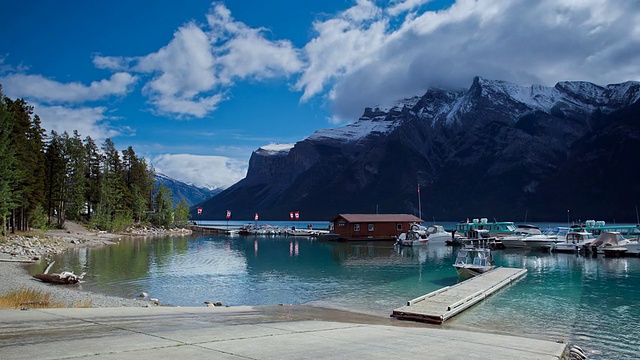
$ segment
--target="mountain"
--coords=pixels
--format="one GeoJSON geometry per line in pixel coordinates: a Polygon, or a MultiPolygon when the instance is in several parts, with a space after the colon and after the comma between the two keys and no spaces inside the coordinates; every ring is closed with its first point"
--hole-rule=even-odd
{"type": "Polygon", "coordinates": [[[172,196],[174,204],[179,203],[183,198],[190,207],[194,205],[209,199],[223,190],[219,189],[211,189],[199,187],[179,181],[161,173],[155,173],[156,184],[156,188],[163,184],[172,191],[172,196]]]}
{"type": "Polygon", "coordinates": [[[251,219],[256,211],[263,220],[286,220],[290,211],[300,211],[301,219],[328,220],[340,213],[417,213],[421,206],[423,219],[444,221],[483,217],[517,221],[555,221],[591,219],[622,222],[636,222],[636,205],[640,200],[640,183],[637,179],[640,154],[640,83],[632,82],[603,86],[581,81],[561,82],[552,87],[538,86],[525,87],[506,82],[476,77],[469,89],[457,91],[430,89],[423,95],[404,100],[389,108],[366,108],[358,121],[340,128],[319,130],[306,139],[288,147],[261,147],[251,155],[247,177],[201,205],[206,213],[224,215],[226,209],[232,210],[235,219],[251,219]]]}

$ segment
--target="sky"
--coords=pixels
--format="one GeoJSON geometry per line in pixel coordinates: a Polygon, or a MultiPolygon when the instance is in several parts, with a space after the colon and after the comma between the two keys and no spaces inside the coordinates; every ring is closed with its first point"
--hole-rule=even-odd
{"type": "Polygon", "coordinates": [[[0,82],[4,96],[26,99],[48,132],[78,131],[82,137],[90,136],[99,144],[109,137],[121,151],[130,146],[158,171],[179,180],[201,186],[226,188],[245,177],[251,152],[269,144],[291,144],[305,139],[317,130],[343,126],[358,119],[365,107],[389,106],[402,99],[423,94],[430,88],[467,89],[475,76],[512,82],[527,86],[534,84],[552,86],[559,81],[581,80],[603,85],[640,79],[640,1],[632,0],[318,0],[136,1],[54,1],[26,0],[3,2],[0,17],[0,82]]]}

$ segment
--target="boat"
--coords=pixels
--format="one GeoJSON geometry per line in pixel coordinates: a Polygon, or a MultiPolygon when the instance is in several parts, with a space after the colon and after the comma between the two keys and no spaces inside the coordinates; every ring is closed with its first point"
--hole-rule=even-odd
{"type": "Polygon", "coordinates": [[[458,251],[456,259],[453,265],[455,267],[458,274],[462,279],[467,279],[477,275],[479,275],[495,268],[495,267],[490,248],[476,247],[463,247],[458,251]]]}
{"type": "Polygon", "coordinates": [[[608,224],[604,221],[587,220],[583,223],[575,225],[573,226],[579,227],[587,231],[592,233],[596,236],[598,236],[605,232],[619,232],[623,237],[628,238],[636,238],[640,237],[640,224],[632,225],[608,224]]]}
{"type": "Polygon", "coordinates": [[[518,229],[514,222],[506,221],[499,222],[497,221],[489,222],[487,218],[476,219],[471,221],[461,222],[456,225],[456,232],[465,236],[470,237],[470,231],[479,230],[488,230],[490,236],[499,236],[514,235],[518,229]]]}
{"type": "Polygon", "coordinates": [[[503,248],[523,248],[527,247],[526,243],[522,241],[526,236],[535,235],[539,235],[542,233],[539,227],[534,225],[522,224],[518,224],[516,230],[514,234],[500,237],[498,239],[501,244],[503,248]]]}
{"type": "Polygon", "coordinates": [[[542,234],[525,236],[521,241],[525,244],[525,247],[533,249],[548,249],[555,244],[565,241],[566,236],[569,231],[569,227],[552,227],[545,229],[542,234]]]}
{"type": "Polygon", "coordinates": [[[425,245],[428,243],[438,243],[445,244],[445,242],[453,239],[457,236],[450,232],[446,231],[442,225],[436,225],[422,226],[417,223],[412,223],[408,232],[399,234],[396,240],[396,245],[405,246],[414,246],[425,245]]]}
{"type": "Polygon", "coordinates": [[[565,241],[556,243],[549,245],[548,249],[553,252],[573,252],[586,251],[590,246],[592,242],[596,240],[596,238],[591,232],[583,231],[569,231],[565,237],[565,241]]]}
{"type": "Polygon", "coordinates": [[[630,239],[626,238],[619,232],[609,231],[605,231],[597,237],[597,239],[592,242],[590,246],[592,253],[597,254],[603,254],[606,256],[614,257],[625,256],[640,256],[640,245],[637,239],[630,239]]]}

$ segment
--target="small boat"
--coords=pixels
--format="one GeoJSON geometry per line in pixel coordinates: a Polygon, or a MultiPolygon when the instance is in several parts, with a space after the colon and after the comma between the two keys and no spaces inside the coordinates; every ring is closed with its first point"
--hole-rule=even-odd
{"type": "Polygon", "coordinates": [[[425,245],[428,243],[439,243],[443,244],[455,238],[455,235],[447,231],[440,225],[431,225],[427,227],[420,225],[416,223],[412,223],[408,232],[398,235],[396,241],[396,245],[405,246],[414,246],[425,245]]]}
{"type": "Polygon", "coordinates": [[[564,242],[559,242],[554,244],[548,245],[548,249],[553,252],[577,252],[582,251],[589,248],[592,242],[596,240],[596,238],[591,232],[583,231],[571,231],[567,233],[564,242]]]}
{"type": "Polygon", "coordinates": [[[489,248],[475,247],[463,247],[458,251],[454,266],[459,276],[464,279],[467,279],[486,272],[495,268],[494,262],[492,256],[491,250],[489,248]]]}

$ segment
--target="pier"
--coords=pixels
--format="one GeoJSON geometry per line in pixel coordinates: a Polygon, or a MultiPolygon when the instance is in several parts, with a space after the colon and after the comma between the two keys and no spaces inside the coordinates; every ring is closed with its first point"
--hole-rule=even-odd
{"type": "Polygon", "coordinates": [[[445,287],[407,302],[407,305],[394,310],[391,316],[401,320],[409,320],[440,324],[484,299],[488,296],[526,275],[527,269],[499,267],[455,285],[445,287]]]}
{"type": "Polygon", "coordinates": [[[210,227],[200,226],[196,225],[192,225],[190,228],[194,234],[205,235],[227,235],[231,233],[233,229],[226,228],[210,227]]]}

